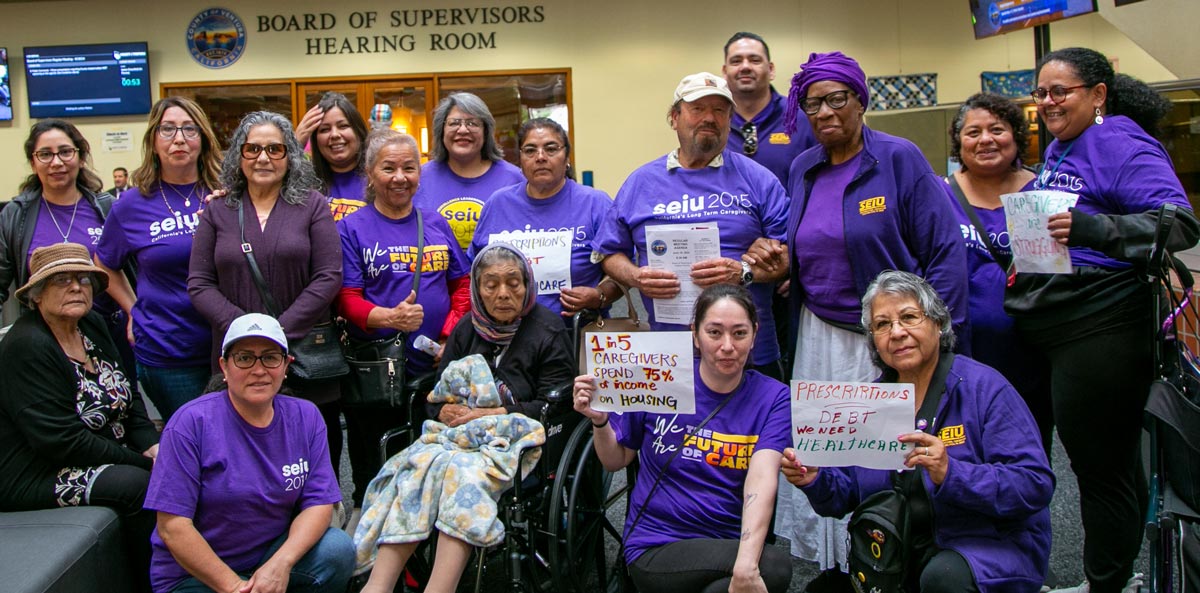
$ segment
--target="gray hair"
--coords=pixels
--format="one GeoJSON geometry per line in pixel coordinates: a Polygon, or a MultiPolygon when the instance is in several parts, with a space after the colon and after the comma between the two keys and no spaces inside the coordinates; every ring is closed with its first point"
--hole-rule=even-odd
{"type": "Polygon", "coordinates": [[[484,101],[476,95],[468,92],[456,92],[441,100],[435,109],[433,117],[433,145],[430,156],[432,160],[443,162],[447,161],[449,157],[444,141],[444,133],[446,121],[450,111],[456,107],[471,116],[479,118],[483,123],[483,136],[484,144],[481,151],[481,157],[487,160],[496,161],[504,160],[503,151],[494,138],[496,123],[494,118],[484,101]]]}
{"type": "MultiPolygon", "coordinates": [[[[364,161],[368,177],[377,164],[380,154],[384,148],[391,146],[409,147],[417,159],[419,167],[420,155],[420,150],[416,141],[411,135],[401,133],[386,126],[371,130],[366,139],[366,145],[364,161]]],[[[376,190],[372,184],[368,182],[366,190],[366,200],[372,202],[375,198],[376,190]]]]}
{"type": "Polygon", "coordinates": [[[867,288],[862,299],[861,324],[867,331],[867,339],[872,360],[880,368],[886,368],[878,352],[869,330],[873,312],[873,302],[878,295],[906,296],[915,299],[925,315],[939,327],[940,349],[948,350],[954,347],[956,340],[952,325],[952,319],[948,308],[928,282],[919,276],[908,272],[892,270],[885,270],[878,275],[867,288]]]}
{"type": "Polygon", "coordinates": [[[322,186],[311,163],[304,155],[304,149],[296,139],[291,124],[285,116],[269,111],[255,111],[246,115],[232,135],[222,163],[220,178],[221,185],[228,191],[225,200],[228,206],[235,207],[240,203],[242,195],[246,192],[247,181],[241,167],[242,162],[241,147],[246,141],[251,128],[262,125],[272,125],[281,132],[283,143],[287,148],[286,162],[287,166],[280,197],[289,204],[302,204],[311,192],[322,186]]]}
{"type": "Polygon", "coordinates": [[[511,263],[517,266],[521,271],[523,280],[528,287],[530,280],[526,271],[528,264],[524,256],[512,247],[504,244],[503,248],[486,249],[477,258],[472,267],[472,276],[471,281],[472,285],[477,284],[482,273],[486,269],[502,263],[511,263]]]}

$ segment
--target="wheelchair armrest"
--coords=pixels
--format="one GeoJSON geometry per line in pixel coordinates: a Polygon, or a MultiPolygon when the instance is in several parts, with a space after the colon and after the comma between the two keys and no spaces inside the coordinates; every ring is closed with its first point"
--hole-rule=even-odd
{"type": "Polygon", "coordinates": [[[554,388],[548,392],[545,397],[548,403],[542,406],[539,420],[543,422],[550,418],[564,413],[573,410],[573,382],[567,382],[554,388]]]}

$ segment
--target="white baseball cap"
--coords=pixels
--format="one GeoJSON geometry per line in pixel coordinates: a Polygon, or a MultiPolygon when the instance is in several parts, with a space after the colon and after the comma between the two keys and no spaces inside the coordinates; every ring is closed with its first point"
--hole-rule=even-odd
{"type": "Polygon", "coordinates": [[[692,102],[703,97],[711,95],[719,95],[733,103],[732,96],[725,79],[708,72],[701,72],[684,77],[680,82],[675,91],[674,96],[675,101],[692,102]]]}
{"type": "Polygon", "coordinates": [[[230,347],[239,340],[249,337],[260,337],[265,338],[279,345],[285,354],[288,352],[288,344],[286,336],[282,328],[276,319],[268,315],[257,313],[248,313],[237,318],[230,324],[222,343],[222,356],[227,355],[230,347]]]}

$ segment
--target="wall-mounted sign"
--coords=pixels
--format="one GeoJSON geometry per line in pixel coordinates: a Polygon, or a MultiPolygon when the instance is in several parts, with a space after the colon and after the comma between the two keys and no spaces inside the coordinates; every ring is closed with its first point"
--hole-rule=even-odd
{"type": "Polygon", "coordinates": [[[224,68],[236,62],[245,50],[246,42],[246,31],[241,19],[232,11],[222,8],[209,8],[198,13],[189,23],[186,35],[186,41],[190,54],[196,62],[205,67],[215,69],[224,68]]]}

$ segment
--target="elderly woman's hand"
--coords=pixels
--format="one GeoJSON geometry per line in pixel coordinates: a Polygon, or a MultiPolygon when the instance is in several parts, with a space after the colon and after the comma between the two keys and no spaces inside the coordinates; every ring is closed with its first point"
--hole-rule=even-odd
{"type": "Polygon", "coordinates": [[[411,332],[419,329],[423,321],[423,306],[416,303],[416,291],[410,293],[406,299],[387,311],[384,318],[386,326],[404,332],[411,332]]]}
{"type": "Polygon", "coordinates": [[[802,487],[811,484],[817,477],[819,470],[817,467],[803,465],[797,458],[795,449],[789,447],[785,449],[781,458],[781,470],[785,478],[790,483],[797,487],[802,487]]]}
{"type": "Polygon", "coordinates": [[[595,395],[596,385],[595,377],[588,375],[581,375],[576,377],[574,384],[573,397],[573,406],[575,410],[586,417],[595,425],[601,425],[608,422],[608,413],[592,409],[591,402],[595,395]]]}
{"type": "Polygon", "coordinates": [[[603,303],[602,293],[598,288],[592,287],[575,287],[561,289],[560,294],[560,302],[563,307],[563,315],[568,316],[584,309],[599,309],[603,303]]]}
{"type": "Polygon", "coordinates": [[[653,299],[661,299],[672,298],[680,293],[680,283],[676,275],[670,271],[643,266],[637,270],[634,276],[635,287],[644,295],[653,299]]]}
{"type": "Polygon", "coordinates": [[[944,444],[936,435],[932,435],[922,432],[914,432],[899,436],[899,442],[914,444],[913,449],[906,458],[905,463],[907,467],[914,468],[919,465],[925,468],[934,484],[940,486],[944,480],[948,469],[949,461],[944,444]]]}

